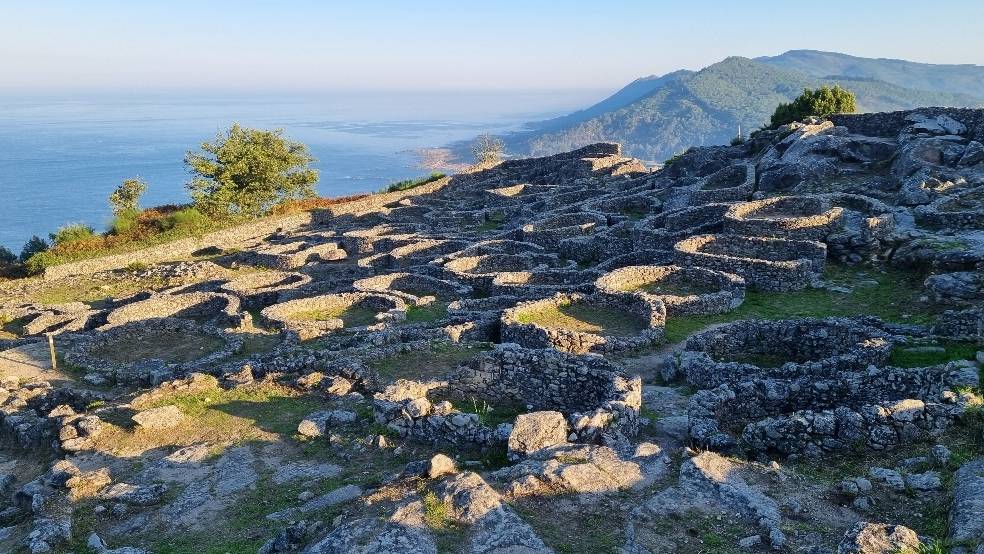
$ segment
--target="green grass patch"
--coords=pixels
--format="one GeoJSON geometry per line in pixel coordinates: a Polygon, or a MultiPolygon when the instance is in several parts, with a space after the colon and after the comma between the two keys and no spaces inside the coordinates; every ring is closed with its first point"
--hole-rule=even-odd
{"type": "Polygon", "coordinates": [[[446,174],[438,172],[434,172],[427,176],[395,182],[387,186],[382,192],[395,192],[409,190],[438,180],[446,177],[446,174]]]}
{"type": "Polygon", "coordinates": [[[928,346],[937,346],[943,348],[943,351],[925,351],[913,350],[909,347],[899,345],[893,348],[890,357],[890,365],[907,368],[914,367],[924,367],[942,364],[953,361],[974,359],[977,351],[983,347],[971,343],[953,342],[948,342],[928,346]]]}
{"type": "Polygon", "coordinates": [[[447,317],[447,309],[450,302],[435,301],[425,305],[414,305],[408,307],[406,319],[407,323],[428,323],[438,321],[447,317]]]}
{"type": "Polygon", "coordinates": [[[266,432],[278,434],[285,439],[294,435],[301,420],[309,413],[325,409],[325,400],[314,396],[298,394],[290,389],[269,383],[257,383],[253,385],[229,389],[213,388],[186,394],[178,394],[156,399],[139,409],[146,409],[167,405],[175,405],[185,414],[198,421],[204,426],[224,427],[233,423],[233,420],[244,420],[247,425],[251,424],[266,432]]]}
{"type": "Polygon", "coordinates": [[[381,378],[389,380],[394,380],[398,378],[419,379],[441,378],[465,361],[470,359],[482,352],[489,350],[491,345],[484,343],[465,344],[440,342],[431,344],[428,348],[417,349],[403,352],[383,358],[368,361],[367,364],[378,373],[381,378]]]}
{"type": "Polygon", "coordinates": [[[546,545],[559,554],[579,554],[583,553],[612,554],[619,552],[623,542],[621,524],[614,516],[619,516],[599,507],[584,507],[578,510],[576,517],[561,506],[565,499],[535,498],[515,503],[513,507],[533,528],[546,545]]]}
{"type": "Polygon", "coordinates": [[[829,263],[823,279],[833,284],[851,289],[849,293],[836,292],[826,289],[811,289],[789,292],[748,291],[742,305],[728,313],[703,316],[672,316],[667,318],[666,339],[668,343],[675,343],[710,325],[746,319],[767,319],[771,320],[802,317],[822,317],[872,315],[891,322],[930,323],[940,310],[937,306],[918,300],[924,293],[922,282],[926,276],[922,273],[889,268],[882,271],[872,267],[852,267],[829,263]]]}
{"type": "Polygon", "coordinates": [[[579,303],[572,303],[564,305],[549,305],[533,310],[522,311],[517,314],[517,319],[520,323],[529,324],[537,324],[547,328],[562,329],[579,332],[590,333],[606,336],[633,336],[642,332],[646,328],[640,319],[624,312],[604,306],[579,303]]]}

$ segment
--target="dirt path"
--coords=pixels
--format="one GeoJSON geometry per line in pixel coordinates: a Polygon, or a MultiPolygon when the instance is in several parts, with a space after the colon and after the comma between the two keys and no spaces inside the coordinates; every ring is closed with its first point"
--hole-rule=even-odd
{"type": "Polygon", "coordinates": [[[75,381],[69,375],[60,371],[52,371],[49,353],[47,344],[43,342],[38,342],[17,347],[0,352],[0,379],[16,378],[22,381],[38,378],[51,382],[56,386],[60,383],[67,384],[75,381]]]}

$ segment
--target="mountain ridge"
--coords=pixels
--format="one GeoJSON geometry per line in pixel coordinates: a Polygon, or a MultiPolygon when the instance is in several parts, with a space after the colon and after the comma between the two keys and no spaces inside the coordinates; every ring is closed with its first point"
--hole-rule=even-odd
{"type": "MultiPolygon", "coordinates": [[[[896,83],[878,79],[874,70],[853,70],[851,75],[813,75],[791,68],[802,62],[804,55],[796,54],[783,58],[788,53],[763,60],[732,56],[695,72],[684,70],[638,79],[592,106],[552,120],[529,124],[529,130],[509,135],[506,140],[511,152],[519,154],[544,155],[577,148],[594,142],[607,141],[622,143],[628,155],[656,161],[662,160],[691,146],[724,144],[737,134],[739,125],[746,131],[764,125],[777,104],[791,100],[805,89],[826,85],[839,85],[854,91],[858,98],[859,112],[888,111],[928,106],[975,107],[984,105],[984,84],[978,96],[943,90],[932,80],[922,89],[903,86],[904,79],[894,78],[891,72],[885,71],[896,83]]],[[[843,58],[838,57],[813,71],[820,72],[830,69],[847,70],[843,58]]],[[[795,53],[825,54],[815,51],[789,51],[795,53]]]]}

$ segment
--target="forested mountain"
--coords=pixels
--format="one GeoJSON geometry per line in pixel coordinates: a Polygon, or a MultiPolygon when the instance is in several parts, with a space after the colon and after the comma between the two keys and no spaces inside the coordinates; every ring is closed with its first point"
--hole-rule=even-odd
{"type": "MultiPolygon", "coordinates": [[[[767,61],[731,57],[696,72],[680,71],[661,76],[637,80],[596,105],[560,118],[532,124],[529,131],[508,137],[507,143],[513,153],[541,155],[568,150],[599,141],[621,142],[628,155],[658,162],[693,145],[725,144],[737,134],[739,124],[746,133],[765,124],[778,104],[790,101],[807,87],[838,84],[856,93],[859,111],[889,111],[925,106],[983,106],[984,87],[979,96],[941,90],[933,82],[921,87],[912,87],[870,77],[874,74],[856,70],[845,76],[821,76],[783,67],[803,58],[789,53],[789,57],[778,56],[767,61]]],[[[874,69],[881,61],[858,58],[874,69]]]]}

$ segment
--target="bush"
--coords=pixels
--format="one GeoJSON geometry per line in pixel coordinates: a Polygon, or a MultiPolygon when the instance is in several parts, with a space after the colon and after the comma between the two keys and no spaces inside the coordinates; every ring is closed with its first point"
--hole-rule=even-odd
{"type": "Polygon", "coordinates": [[[835,85],[831,88],[824,85],[818,90],[804,89],[803,93],[790,103],[780,103],[771,118],[770,126],[774,128],[810,117],[826,117],[834,113],[851,113],[856,111],[856,97],[852,92],[835,85]]]}
{"type": "Polygon", "coordinates": [[[57,263],[57,256],[53,253],[49,251],[42,251],[34,254],[25,260],[25,268],[29,274],[34,275],[41,273],[48,267],[57,263]]]}
{"type": "Polygon", "coordinates": [[[138,226],[141,213],[139,210],[134,209],[117,212],[110,226],[110,232],[115,235],[124,235],[132,233],[138,226]]]}
{"type": "Polygon", "coordinates": [[[9,264],[17,261],[17,256],[6,247],[0,246],[0,263],[4,263],[9,264]]]}
{"type": "Polygon", "coordinates": [[[61,228],[56,232],[49,235],[54,246],[59,246],[89,240],[95,238],[95,232],[92,227],[82,224],[71,224],[61,228]]]}
{"type": "Polygon", "coordinates": [[[136,212],[139,210],[139,199],[146,190],[147,184],[138,178],[126,179],[109,197],[109,201],[114,215],[119,216],[122,214],[136,212]]]}
{"type": "Polygon", "coordinates": [[[193,207],[189,207],[173,212],[161,221],[162,230],[171,230],[182,233],[196,233],[206,231],[210,225],[210,219],[197,209],[193,207]]]}
{"type": "Polygon", "coordinates": [[[19,257],[22,262],[25,262],[33,256],[48,249],[49,247],[48,243],[43,239],[35,235],[31,237],[25,245],[22,250],[19,257]]]}
{"type": "Polygon", "coordinates": [[[503,141],[489,134],[483,134],[477,137],[472,147],[472,151],[478,164],[490,164],[497,163],[501,158],[504,151],[504,145],[503,141]]]}

